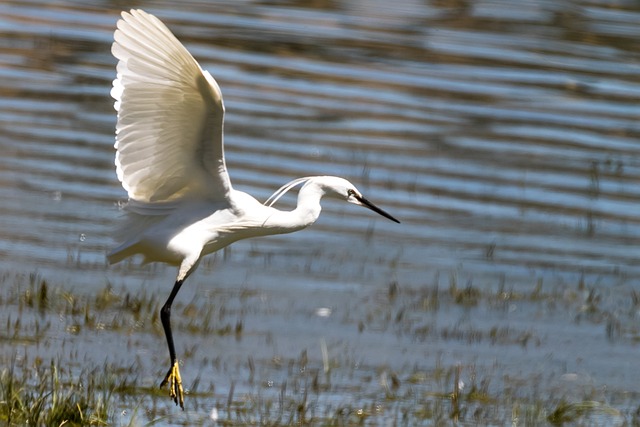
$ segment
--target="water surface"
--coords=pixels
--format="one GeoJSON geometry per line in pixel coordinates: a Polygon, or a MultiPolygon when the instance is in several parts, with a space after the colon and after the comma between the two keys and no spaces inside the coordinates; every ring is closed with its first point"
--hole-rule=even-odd
{"type": "MultiPolygon", "coordinates": [[[[196,348],[185,358],[184,377],[215,385],[215,398],[225,400],[231,383],[249,394],[256,386],[246,380],[249,355],[261,369],[259,380],[285,382],[288,375],[266,361],[296,359],[304,350],[316,364],[322,365],[321,343],[326,343],[331,357],[376,377],[384,366],[406,386],[414,370],[430,371],[438,363],[464,366],[463,377],[519,378],[524,395],[545,390],[554,398],[582,399],[585,383],[623,412],[636,409],[628,400],[616,404],[612,396],[640,393],[633,375],[639,340],[637,295],[640,278],[640,67],[637,51],[640,9],[635,2],[523,2],[516,7],[508,1],[406,2],[197,2],[138,1],[133,4],[159,16],[219,82],[226,102],[226,160],[234,186],[264,200],[281,185],[298,176],[327,174],[348,177],[369,198],[402,221],[401,226],[350,205],[326,201],[321,219],[305,232],[238,243],[205,261],[179,296],[178,307],[194,304],[215,307],[221,323],[243,323],[242,338],[181,332],[177,348],[196,348]],[[456,297],[456,288],[478,291],[474,305],[456,297]],[[433,292],[446,296],[436,310],[424,302],[433,292]],[[494,330],[506,330],[504,341],[489,338],[494,330]],[[389,289],[397,289],[399,297],[389,298],[389,289]]],[[[165,299],[176,271],[164,266],[139,267],[135,261],[108,268],[104,257],[125,196],[113,168],[115,115],[109,93],[116,66],[109,47],[122,2],[9,1],[0,5],[0,196],[1,270],[7,276],[35,273],[58,286],[91,295],[111,284],[118,292],[145,293],[165,299]]],[[[93,330],[71,337],[64,320],[48,339],[67,343],[60,351],[2,342],[5,356],[23,346],[26,353],[62,357],[72,350],[99,364],[106,356],[94,345],[108,339],[123,347],[106,358],[120,363],[142,356],[145,382],[156,383],[167,364],[163,335],[139,333],[125,338],[114,332],[93,330]]],[[[325,405],[360,395],[336,388],[325,405]]],[[[381,393],[379,381],[372,381],[361,389],[362,395],[381,393]]],[[[292,207],[293,195],[281,206],[292,207]]]]}

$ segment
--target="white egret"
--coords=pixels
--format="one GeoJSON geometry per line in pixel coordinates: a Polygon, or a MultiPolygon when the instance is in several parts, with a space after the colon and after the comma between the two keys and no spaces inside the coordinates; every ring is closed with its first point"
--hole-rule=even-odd
{"type": "Polygon", "coordinates": [[[203,70],[187,50],[158,18],[141,10],[124,11],[115,31],[112,53],[119,61],[112,91],[117,112],[115,164],[118,178],[127,192],[129,200],[126,206],[127,220],[122,227],[124,242],[108,254],[109,263],[116,263],[135,254],[141,254],[146,262],[162,262],[178,266],[178,273],[170,295],[161,310],[161,320],[169,348],[170,368],[160,386],[169,385],[171,398],[184,409],[182,384],[170,324],[171,305],[182,284],[196,268],[201,257],[219,250],[240,239],[297,231],[314,223],[321,212],[320,200],[323,196],[332,197],[365,207],[395,222],[400,222],[364,198],[354,185],[342,178],[327,176],[311,176],[294,180],[282,187],[263,205],[250,195],[233,188],[226,169],[223,147],[223,129],[224,107],[220,88],[209,72],[203,70]],[[283,194],[300,184],[296,209],[290,211],[280,211],[271,207],[283,194]]]}

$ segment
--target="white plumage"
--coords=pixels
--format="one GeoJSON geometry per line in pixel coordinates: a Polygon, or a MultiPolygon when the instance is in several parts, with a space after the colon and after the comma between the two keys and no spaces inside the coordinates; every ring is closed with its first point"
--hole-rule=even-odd
{"type": "Polygon", "coordinates": [[[214,201],[227,201],[231,186],[224,161],[223,144],[224,107],[220,88],[208,72],[202,70],[196,61],[160,20],[140,10],[132,10],[130,15],[124,14],[115,33],[112,52],[119,61],[112,91],[118,116],[116,131],[116,168],[118,176],[131,199],[141,202],[167,202],[187,197],[204,198],[214,201]]]}
{"type": "Polygon", "coordinates": [[[296,231],[311,225],[321,213],[320,200],[323,196],[335,197],[370,209],[396,222],[397,220],[365,199],[353,184],[342,178],[327,176],[299,178],[283,186],[263,205],[250,195],[233,189],[225,166],[223,143],[223,123],[225,110],[220,89],[214,78],[202,68],[164,24],[155,17],[140,10],[124,11],[115,31],[112,53],[118,59],[117,76],[111,92],[117,112],[115,165],[118,178],[128,194],[127,219],[122,228],[123,243],[108,254],[108,261],[115,263],[136,254],[141,254],[146,262],[165,262],[179,267],[173,290],[160,313],[170,353],[171,366],[163,382],[169,383],[173,400],[183,408],[183,393],[170,325],[171,304],[185,279],[195,270],[202,256],[216,251],[240,239],[296,231]],[[272,206],[283,194],[300,184],[297,208],[290,212],[276,210],[272,206]]]}

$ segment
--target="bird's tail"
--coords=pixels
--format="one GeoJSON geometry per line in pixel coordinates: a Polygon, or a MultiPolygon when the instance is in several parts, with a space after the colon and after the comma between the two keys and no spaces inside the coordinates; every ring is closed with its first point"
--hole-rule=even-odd
{"type": "Polygon", "coordinates": [[[108,253],[107,254],[107,261],[111,264],[115,264],[120,262],[126,258],[135,254],[137,252],[133,249],[135,245],[130,242],[125,242],[125,243],[115,248],[108,253]]]}

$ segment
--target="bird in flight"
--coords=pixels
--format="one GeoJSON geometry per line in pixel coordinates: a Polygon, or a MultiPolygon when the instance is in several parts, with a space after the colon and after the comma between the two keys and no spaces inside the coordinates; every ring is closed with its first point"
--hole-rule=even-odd
{"type": "Polygon", "coordinates": [[[353,184],[342,178],[330,176],[312,176],[296,179],[280,188],[263,204],[248,194],[233,188],[226,168],[223,146],[223,122],[225,110],[220,88],[209,72],[203,70],[188,51],[158,18],[141,10],[123,12],[115,31],[112,53],[118,59],[117,74],[111,93],[117,113],[115,161],[117,176],[128,195],[126,218],[121,227],[122,243],[108,254],[108,261],[113,264],[136,254],[144,256],[143,262],[160,262],[178,266],[178,273],[170,295],[161,309],[160,316],[169,349],[170,367],[160,386],[169,386],[171,399],[184,410],[184,393],[170,324],[171,306],[184,281],[193,273],[202,257],[219,250],[238,240],[254,237],[294,232],[313,224],[319,216],[321,209],[320,201],[323,196],[335,198],[367,208],[395,222],[399,221],[363,197],[353,184]],[[300,184],[296,208],[290,211],[281,211],[271,207],[283,194],[300,184]]]}

